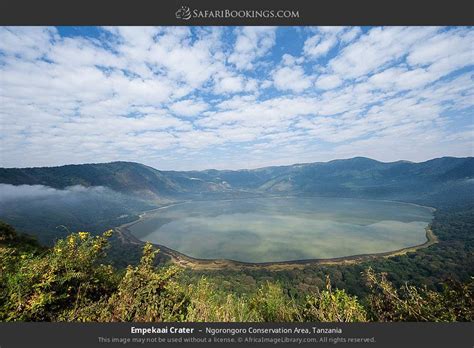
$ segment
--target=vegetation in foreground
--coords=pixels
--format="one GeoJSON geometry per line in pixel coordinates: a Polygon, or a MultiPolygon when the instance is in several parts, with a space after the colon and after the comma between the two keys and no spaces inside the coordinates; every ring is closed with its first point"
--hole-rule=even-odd
{"type": "Polygon", "coordinates": [[[43,248],[32,239],[19,235],[8,225],[0,223],[0,321],[97,321],[102,322],[125,321],[157,322],[164,321],[257,321],[280,322],[299,321],[344,322],[385,321],[472,321],[474,316],[473,283],[446,282],[440,292],[408,285],[396,289],[384,274],[377,274],[370,268],[363,272],[369,292],[366,298],[360,299],[340,289],[333,289],[328,276],[324,287],[303,299],[296,300],[286,295],[278,283],[267,282],[254,293],[238,295],[220,290],[204,277],[194,284],[185,284],[180,278],[180,269],[175,267],[156,267],[154,262],[157,252],[150,243],[145,245],[140,263],[120,271],[105,262],[105,254],[112,231],[107,231],[101,236],[92,236],[86,232],[75,233],[59,241],[51,249],[43,248]]]}

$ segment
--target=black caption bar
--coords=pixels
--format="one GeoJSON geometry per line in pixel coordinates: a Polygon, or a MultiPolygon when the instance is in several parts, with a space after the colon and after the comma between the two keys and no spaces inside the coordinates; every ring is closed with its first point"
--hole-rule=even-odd
{"type": "Polygon", "coordinates": [[[474,341],[474,323],[335,323],[167,323],[0,323],[0,348],[29,347],[98,347],[102,348],[113,347],[161,346],[168,347],[198,345],[204,347],[239,346],[245,347],[254,345],[272,347],[282,346],[321,347],[358,347],[362,346],[391,348],[408,347],[447,347],[472,348],[474,341]]]}
{"type": "Polygon", "coordinates": [[[470,0],[384,0],[330,0],[322,1],[294,0],[289,1],[277,0],[242,0],[236,1],[198,0],[150,1],[111,0],[83,0],[79,1],[49,0],[2,0],[0,4],[0,24],[5,25],[474,25],[474,2],[470,0]]]}

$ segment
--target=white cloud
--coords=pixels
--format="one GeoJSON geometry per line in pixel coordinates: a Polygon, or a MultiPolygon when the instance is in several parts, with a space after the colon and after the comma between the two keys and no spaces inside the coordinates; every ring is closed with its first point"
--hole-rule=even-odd
{"type": "Polygon", "coordinates": [[[337,43],[336,37],[331,35],[326,37],[318,35],[316,35],[305,41],[303,50],[305,54],[313,58],[317,58],[317,57],[326,55],[331,48],[337,43]]]}
{"type": "Polygon", "coordinates": [[[318,88],[326,90],[335,88],[341,85],[342,84],[342,80],[336,75],[321,75],[317,80],[315,84],[318,88]]]}
{"type": "Polygon", "coordinates": [[[228,62],[235,65],[240,70],[248,70],[253,68],[255,60],[264,56],[275,44],[276,28],[274,27],[245,27],[236,29],[237,36],[232,54],[228,58],[228,62]]]}
{"type": "Polygon", "coordinates": [[[312,82],[310,78],[306,76],[304,71],[301,66],[284,66],[274,71],[273,76],[274,84],[277,89],[282,90],[290,90],[294,92],[301,92],[305,90],[311,86],[312,82]]]}
{"type": "Polygon", "coordinates": [[[204,102],[199,100],[186,99],[188,100],[182,100],[171,105],[170,110],[174,113],[178,115],[188,117],[197,116],[204,112],[204,111],[208,109],[208,105],[204,102]]]}
{"type": "Polygon", "coordinates": [[[325,56],[332,49],[341,41],[343,43],[347,43],[353,40],[360,33],[360,29],[358,28],[349,29],[348,27],[340,27],[334,26],[332,27],[318,27],[313,30],[316,34],[307,39],[304,43],[303,51],[305,55],[313,59],[325,56]]]}
{"type": "Polygon", "coordinates": [[[100,36],[65,36],[55,28],[16,28],[0,28],[0,55],[0,166],[35,166],[118,160],[140,161],[159,168],[178,169],[202,168],[208,166],[239,167],[321,160],[344,156],[370,156],[383,160],[398,159],[419,160],[446,154],[462,156],[472,153],[472,130],[465,127],[472,122],[474,100],[472,28],[395,27],[366,29],[339,27],[307,28],[292,37],[294,28],[236,28],[150,27],[104,28],[100,36]],[[279,42],[278,33],[286,31],[279,42]],[[274,48],[276,41],[283,44],[274,48]]]}
{"type": "Polygon", "coordinates": [[[431,27],[424,27],[420,28],[416,27],[387,27],[383,28],[373,28],[368,33],[344,48],[341,53],[329,63],[329,67],[336,73],[345,79],[356,78],[378,71],[388,63],[405,56],[414,45],[424,41],[425,39],[434,35],[438,29],[431,27]]]}
{"type": "Polygon", "coordinates": [[[253,103],[257,100],[255,95],[245,95],[243,96],[235,96],[220,103],[216,106],[220,109],[228,110],[229,109],[234,109],[238,108],[243,107],[249,103],[253,103]]]}
{"type": "Polygon", "coordinates": [[[25,60],[33,60],[39,58],[48,53],[50,46],[50,41],[57,39],[57,32],[55,28],[32,27],[0,27],[0,51],[8,56],[18,56],[25,60]]]}
{"type": "Polygon", "coordinates": [[[215,92],[218,93],[236,93],[240,92],[244,90],[244,79],[240,76],[226,76],[217,80],[216,84],[215,85],[215,92]]]}
{"type": "Polygon", "coordinates": [[[361,35],[362,31],[359,27],[352,27],[340,35],[341,42],[346,44],[353,41],[354,39],[360,35],[361,35]]]}
{"type": "Polygon", "coordinates": [[[471,60],[467,59],[464,60],[466,64],[473,64],[473,54],[474,35],[472,31],[464,29],[454,31],[442,33],[431,37],[427,40],[420,42],[411,50],[407,57],[407,62],[411,65],[419,65],[423,66],[435,63],[447,58],[450,58],[456,55],[463,55],[469,52],[471,60]]]}

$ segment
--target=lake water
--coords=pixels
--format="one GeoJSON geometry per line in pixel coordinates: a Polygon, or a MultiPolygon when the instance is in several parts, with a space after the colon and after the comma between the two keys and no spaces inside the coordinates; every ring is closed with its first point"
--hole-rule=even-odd
{"type": "Polygon", "coordinates": [[[425,228],[432,219],[432,212],[430,208],[403,203],[369,200],[337,198],[257,198],[220,201],[190,202],[167,207],[147,214],[143,220],[129,227],[130,232],[141,240],[163,245],[192,257],[207,259],[228,259],[247,262],[269,262],[338,257],[391,251],[424,243],[426,239],[425,228]]]}

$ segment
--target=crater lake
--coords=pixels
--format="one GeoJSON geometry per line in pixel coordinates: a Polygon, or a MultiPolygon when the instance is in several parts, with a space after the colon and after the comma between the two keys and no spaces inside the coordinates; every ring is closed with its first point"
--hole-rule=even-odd
{"type": "Polygon", "coordinates": [[[298,197],[267,197],[230,200],[184,202],[145,213],[141,219],[126,228],[138,239],[167,247],[194,258],[205,259],[225,259],[253,263],[293,261],[297,260],[339,258],[356,255],[388,252],[422,244],[426,241],[426,229],[433,216],[433,208],[408,203],[346,198],[298,197]]]}

